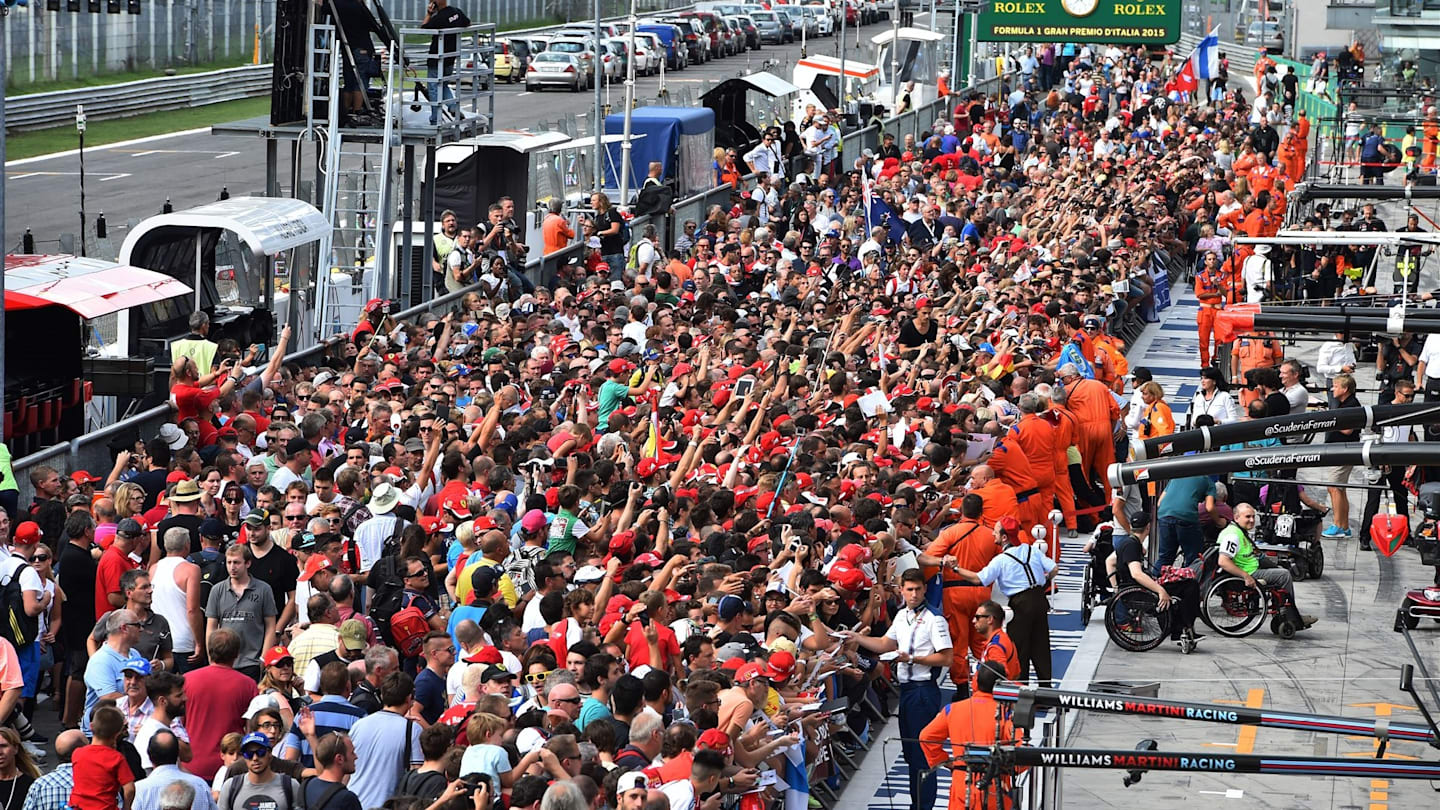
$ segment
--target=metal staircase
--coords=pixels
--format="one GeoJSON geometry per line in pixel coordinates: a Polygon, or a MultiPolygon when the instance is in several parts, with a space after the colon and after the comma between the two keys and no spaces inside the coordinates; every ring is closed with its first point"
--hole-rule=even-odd
{"type": "MultiPolygon", "coordinates": [[[[401,122],[397,119],[391,91],[400,81],[399,59],[387,59],[379,102],[380,127],[348,127],[341,113],[341,72],[332,68],[342,65],[341,42],[330,25],[316,25],[311,52],[314,101],[323,101],[327,114],[321,130],[313,124],[316,104],[310,104],[311,127],[323,145],[321,207],[333,231],[320,242],[316,289],[317,338],[321,341],[356,324],[366,301],[376,296],[376,285],[381,273],[392,220],[391,181],[394,149],[400,142],[401,122]]],[[[398,54],[396,43],[390,43],[389,54],[398,54]]]]}

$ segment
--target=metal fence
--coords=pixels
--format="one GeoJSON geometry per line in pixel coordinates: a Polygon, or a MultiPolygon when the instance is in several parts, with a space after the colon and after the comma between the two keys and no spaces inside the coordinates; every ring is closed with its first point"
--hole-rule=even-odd
{"type": "MultiPolygon", "coordinates": [[[[6,40],[4,69],[8,88],[23,90],[26,84],[125,72],[253,62],[258,39],[263,64],[272,54],[275,0],[153,0],[142,4],[141,15],[89,13],[85,2],[80,12],[48,11],[43,0],[32,0],[28,6],[14,6],[1,29],[6,40]]],[[[476,22],[493,22],[503,29],[534,26],[572,19],[593,19],[593,2],[560,0],[456,0],[455,4],[476,22]]],[[[393,19],[421,20],[425,16],[426,0],[386,0],[385,7],[393,19]]],[[[628,5],[620,0],[601,0],[602,14],[612,16],[628,12],[628,5]]],[[[666,0],[640,0],[640,11],[654,11],[682,4],[666,0]]]]}

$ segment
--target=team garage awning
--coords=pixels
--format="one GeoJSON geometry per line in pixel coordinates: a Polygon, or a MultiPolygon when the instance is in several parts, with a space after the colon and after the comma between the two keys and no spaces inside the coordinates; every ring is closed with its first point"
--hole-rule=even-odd
{"type": "Polygon", "coordinates": [[[5,307],[7,311],[53,306],[64,306],[86,320],[105,315],[191,293],[191,287],[165,274],[104,260],[66,255],[8,255],[5,261],[5,307]]]}

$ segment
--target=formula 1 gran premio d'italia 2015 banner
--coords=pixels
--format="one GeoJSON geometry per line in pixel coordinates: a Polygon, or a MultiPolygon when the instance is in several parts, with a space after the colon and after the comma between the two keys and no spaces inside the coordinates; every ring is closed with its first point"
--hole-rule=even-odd
{"type": "Polygon", "coordinates": [[[991,0],[979,16],[978,40],[997,42],[1069,42],[1169,44],[1179,40],[1181,0],[1152,0],[1148,2],[1125,0],[991,0]]]}

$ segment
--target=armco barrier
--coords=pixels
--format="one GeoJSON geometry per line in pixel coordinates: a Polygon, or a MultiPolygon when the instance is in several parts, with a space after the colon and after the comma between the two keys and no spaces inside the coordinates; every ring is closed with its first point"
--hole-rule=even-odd
{"type": "Polygon", "coordinates": [[[160,77],[116,84],[10,97],[5,100],[6,131],[19,131],[48,128],[73,122],[77,105],[84,104],[87,118],[94,120],[121,118],[150,112],[182,109],[260,96],[269,92],[272,67],[267,64],[183,75],[160,77]]]}

